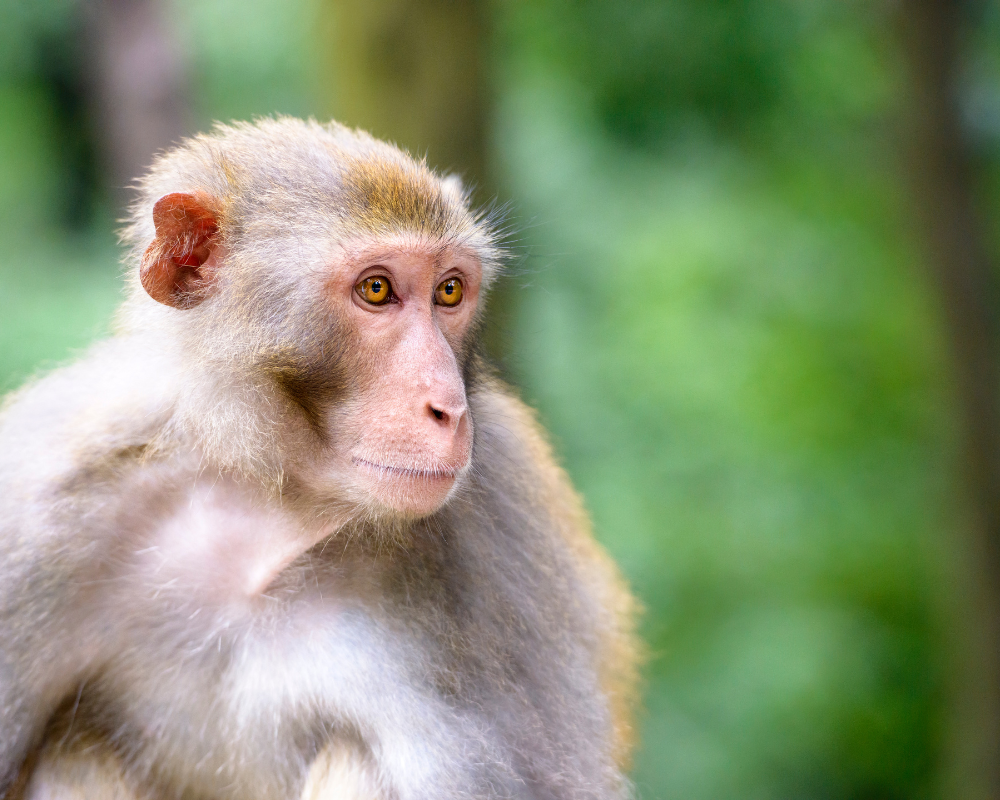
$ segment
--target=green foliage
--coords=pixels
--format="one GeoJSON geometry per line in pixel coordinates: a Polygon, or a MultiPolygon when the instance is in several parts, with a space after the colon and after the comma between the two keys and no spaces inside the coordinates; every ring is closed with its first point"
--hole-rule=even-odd
{"type": "Polygon", "coordinates": [[[785,78],[787,57],[794,44],[800,11],[793,4],[726,0],[699,3],[676,0],[639,0],[625,4],[601,0],[557,0],[544,3],[518,5],[517,10],[524,18],[518,29],[536,37],[534,52],[574,78],[590,95],[599,119],[610,132],[633,144],[659,142],[666,131],[694,116],[712,125],[731,130],[750,115],[763,111],[779,99],[785,78]]]}
{"type": "Polygon", "coordinates": [[[118,302],[121,283],[115,250],[110,237],[58,238],[49,233],[37,240],[8,233],[4,235],[0,271],[0,393],[12,390],[32,375],[66,360],[94,339],[107,333],[112,314],[118,302]]]}
{"type": "Polygon", "coordinates": [[[790,110],[798,116],[822,115],[886,102],[885,69],[871,68],[881,55],[879,43],[864,40],[877,33],[883,41],[888,20],[885,7],[835,3],[762,0],[638,0],[623,4],[612,0],[549,0],[537,3],[516,2],[502,24],[516,33],[520,62],[533,64],[535,70],[558,74],[586,97],[595,120],[619,142],[629,146],[657,150],[679,137],[744,139],[778,112],[790,110]]]}
{"type": "Polygon", "coordinates": [[[522,234],[528,255],[518,273],[515,376],[542,415],[592,511],[597,532],[622,565],[646,607],[644,635],[651,648],[642,741],[634,777],[647,798],[893,798],[933,796],[939,776],[948,655],[943,625],[951,563],[944,532],[954,526],[947,380],[939,320],[906,219],[907,207],[892,160],[892,100],[899,91],[896,57],[878,17],[829,6],[740,3],[574,4],[555,1],[522,5],[504,30],[509,68],[500,118],[503,168],[526,217],[542,221],[522,234]],[[633,111],[607,104],[619,70],[637,87],[633,111]],[[680,135],[669,120],[701,120],[680,135]],[[646,41],[658,42],[663,58],[652,60],[646,41]],[[757,63],[748,73],[736,66],[748,58],[757,63]]]}
{"type": "Polygon", "coordinates": [[[46,95],[35,85],[0,82],[0,153],[16,154],[16,157],[0,158],[0,230],[7,227],[37,226],[47,220],[58,201],[57,192],[61,178],[56,161],[51,109],[46,95]]]}
{"type": "Polygon", "coordinates": [[[5,0],[0,5],[0,77],[19,76],[31,76],[45,69],[43,53],[45,44],[55,40],[64,39],[71,33],[76,17],[80,0],[5,0]]]}
{"type": "Polygon", "coordinates": [[[298,116],[316,114],[314,100],[319,81],[317,65],[321,43],[314,37],[319,4],[314,0],[298,0],[292,3],[281,0],[178,0],[175,25],[190,55],[191,78],[200,128],[205,128],[215,121],[225,122],[281,113],[298,116]]]}

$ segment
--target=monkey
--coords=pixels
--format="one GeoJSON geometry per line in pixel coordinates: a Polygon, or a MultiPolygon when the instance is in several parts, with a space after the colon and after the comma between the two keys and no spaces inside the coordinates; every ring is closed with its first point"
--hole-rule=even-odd
{"type": "Polygon", "coordinates": [[[279,117],[222,125],[162,153],[142,180],[124,231],[125,294],[111,333],[71,363],[34,379],[6,399],[0,414],[0,795],[11,800],[182,798],[186,800],[413,800],[454,798],[627,799],[637,674],[636,605],[619,571],[593,537],[587,515],[532,411],[500,380],[479,348],[485,296],[507,259],[497,221],[474,208],[459,178],[440,174],[396,147],[339,124],[279,117]]]}

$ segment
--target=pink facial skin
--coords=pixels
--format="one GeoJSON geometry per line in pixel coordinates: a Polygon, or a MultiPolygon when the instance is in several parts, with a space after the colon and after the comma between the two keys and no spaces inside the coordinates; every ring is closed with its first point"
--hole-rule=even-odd
{"type": "Polygon", "coordinates": [[[409,517],[433,513],[443,504],[470,465],[473,425],[468,408],[464,382],[456,355],[475,315],[483,275],[479,263],[471,254],[457,247],[431,247],[410,237],[382,241],[377,249],[345,250],[328,288],[331,303],[354,331],[357,370],[364,375],[361,395],[336,412],[334,449],[337,473],[357,494],[384,509],[409,517]],[[374,276],[387,281],[392,289],[383,303],[368,302],[359,288],[362,282],[374,276]],[[444,281],[458,279],[462,287],[462,300],[452,307],[436,302],[436,290],[444,281]]]}

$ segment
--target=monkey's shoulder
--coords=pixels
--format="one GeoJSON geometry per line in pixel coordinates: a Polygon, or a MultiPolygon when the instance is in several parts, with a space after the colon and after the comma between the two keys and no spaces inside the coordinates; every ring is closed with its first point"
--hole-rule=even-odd
{"type": "Polygon", "coordinates": [[[175,384],[176,367],[167,358],[146,356],[132,341],[112,338],[97,343],[77,360],[28,381],[24,386],[5,397],[0,405],[0,483],[9,480],[11,473],[44,481],[56,479],[81,463],[98,460],[107,455],[143,444],[170,414],[178,393],[175,384]]]}
{"type": "Polygon", "coordinates": [[[521,526],[543,529],[583,560],[605,559],[594,540],[589,518],[581,498],[557,459],[535,411],[519,399],[511,389],[497,381],[489,381],[470,397],[476,425],[476,436],[473,454],[473,479],[479,489],[479,502],[504,505],[509,511],[500,517],[521,526]]]}
{"type": "Polygon", "coordinates": [[[137,357],[134,343],[114,338],[97,343],[75,361],[35,378],[5,398],[0,406],[0,555],[9,560],[18,552],[33,562],[52,558],[52,553],[84,548],[88,526],[95,532],[108,519],[109,499],[122,492],[123,478],[141,458],[171,415],[176,391],[170,391],[171,371],[162,358],[137,357]]]}

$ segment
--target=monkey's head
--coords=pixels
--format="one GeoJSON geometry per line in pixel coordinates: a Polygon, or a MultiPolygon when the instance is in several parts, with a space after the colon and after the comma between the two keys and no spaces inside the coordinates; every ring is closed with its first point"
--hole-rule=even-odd
{"type": "Polygon", "coordinates": [[[396,148],[340,126],[280,119],[218,128],[162,156],[141,185],[142,194],[125,235],[133,247],[136,281],[121,322],[135,335],[148,337],[148,349],[184,374],[183,391],[174,401],[169,432],[218,460],[218,467],[296,487],[357,511],[409,516],[430,514],[444,503],[469,467],[473,435],[466,385],[475,363],[474,345],[484,292],[498,268],[499,251],[489,224],[470,211],[467,196],[456,179],[441,177],[396,148]]]}

